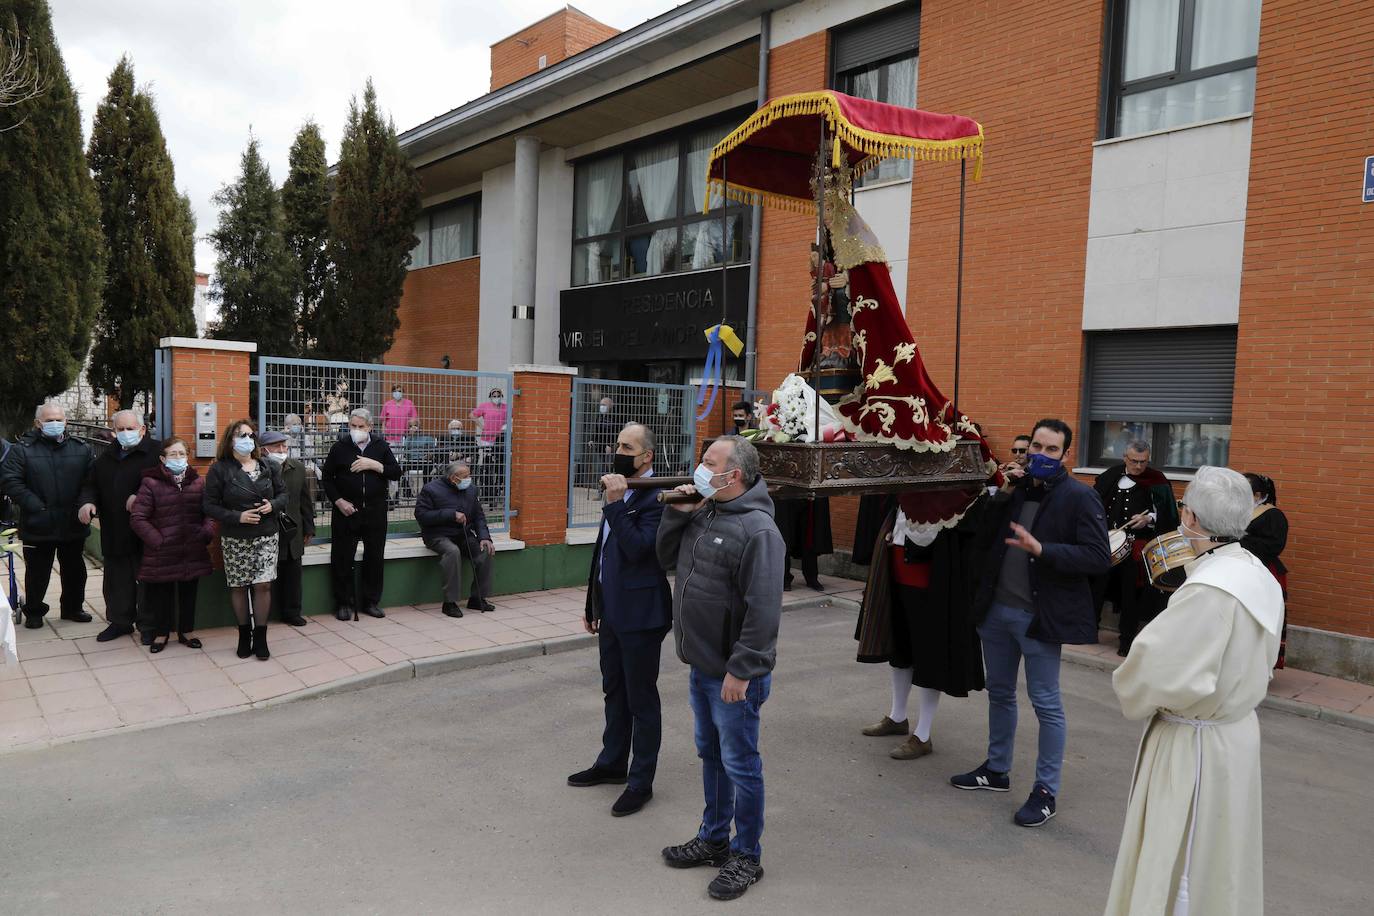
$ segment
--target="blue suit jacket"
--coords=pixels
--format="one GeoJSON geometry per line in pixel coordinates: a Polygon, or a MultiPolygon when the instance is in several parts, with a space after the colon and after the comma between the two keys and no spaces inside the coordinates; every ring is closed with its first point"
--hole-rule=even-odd
{"type": "Polygon", "coordinates": [[[608,503],[603,509],[603,519],[609,526],[609,536],[598,536],[589,577],[586,610],[587,620],[600,620],[611,629],[624,632],[659,629],[671,626],[671,589],[657,559],[655,546],[657,531],[664,510],[653,490],[631,491],[629,498],[608,503]]]}

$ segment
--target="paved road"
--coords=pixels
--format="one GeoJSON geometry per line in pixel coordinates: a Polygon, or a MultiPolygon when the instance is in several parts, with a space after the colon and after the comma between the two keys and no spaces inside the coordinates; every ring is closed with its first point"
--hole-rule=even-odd
{"type": "MultiPolygon", "coordinates": [[[[660,865],[658,849],[693,834],[701,806],[683,667],[664,653],[665,737],[656,798],[641,814],[621,820],[608,816],[616,788],[570,789],[563,778],[592,761],[600,726],[595,653],[579,651],[1,758],[0,911],[18,913],[699,913],[726,907],[737,913],[1087,914],[1099,912],[1108,887],[1138,727],[1119,718],[1105,673],[1067,665],[1064,676],[1071,733],[1060,816],[1042,831],[1016,828],[1009,819],[1027,787],[1033,759],[1022,750],[1010,795],[956,792],[944,779],[983,758],[985,699],[946,700],[934,734],[936,754],[913,763],[888,760],[889,739],[864,739],[857,728],[886,711],[887,670],[852,662],[852,613],[816,608],[785,614],[780,667],[765,713],[764,748],[769,791],[764,881],[736,904],[717,904],[706,897],[707,870],[675,872],[660,865]]],[[[1368,851],[1374,848],[1374,735],[1263,711],[1269,913],[1368,914],[1368,851]]],[[[1034,748],[1034,719],[1025,705],[1019,747],[1034,748]]]]}

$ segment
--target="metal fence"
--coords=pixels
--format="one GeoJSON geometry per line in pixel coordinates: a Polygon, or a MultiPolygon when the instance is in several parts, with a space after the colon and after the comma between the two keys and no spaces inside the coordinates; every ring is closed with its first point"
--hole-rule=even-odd
{"type": "MultiPolygon", "coordinates": [[[[280,430],[289,436],[291,456],[299,458],[318,478],[324,460],[334,443],[346,436],[349,411],[364,406],[373,416],[373,435],[387,440],[403,470],[402,479],[392,484],[388,519],[401,531],[414,524],[414,502],[424,484],[444,474],[449,461],[466,459],[492,531],[508,530],[510,514],[510,429],[513,421],[512,376],[507,374],[359,363],[264,357],[259,360],[257,418],[262,429],[280,430]]],[[[316,521],[327,523],[330,508],[322,487],[316,485],[316,521]]]]}
{"type": "Polygon", "coordinates": [[[572,390],[571,443],[569,463],[568,527],[596,526],[601,518],[602,497],[599,488],[599,477],[609,472],[619,432],[629,422],[643,423],[652,431],[656,445],[654,473],[661,476],[689,475],[695,462],[694,386],[645,383],[575,377],[572,390]]]}

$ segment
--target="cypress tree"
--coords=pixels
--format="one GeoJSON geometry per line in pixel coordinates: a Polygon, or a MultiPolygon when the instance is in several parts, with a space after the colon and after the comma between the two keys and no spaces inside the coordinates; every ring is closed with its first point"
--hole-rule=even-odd
{"type": "Polygon", "coordinates": [[[290,356],[295,352],[296,327],[294,299],[297,283],[295,267],[283,240],[281,201],[266,164],[262,159],[256,138],[251,137],[241,160],[241,173],[234,183],[224,185],[212,200],[222,208],[217,228],[210,237],[218,253],[215,279],[211,293],[220,303],[220,316],[212,337],[257,342],[260,355],[290,356]]]}
{"type": "Polygon", "coordinates": [[[420,210],[418,181],[397,143],[394,125],[380,116],[373,84],[368,80],[361,109],[354,98],[343,135],[330,214],[330,250],[336,274],[318,314],[315,331],[318,353],[325,357],[361,361],[375,361],[391,347],[398,324],[397,311],[412,250],[417,241],[412,229],[420,210]]]}
{"type": "Polygon", "coordinates": [[[153,385],[153,352],[163,336],[195,336],[194,299],[194,224],[188,201],[176,190],[174,169],[151,95],[136,88],[132,64],[126,55],[109,76],[108,91],[95,114],[88,155],[101,205],[101,221],[109,258],[88,377],[95,390],[113,395],[122,406],[132,404],[138,393],[150,391],[153,385]]]}
{"type": "Polygon", "coordinates": [[[318,126],[312,121],[307,121],[298,132],[289,154],[289,173],[282,189],[285,243],[296,262],[299,289],[297,297],[298,319],[297,350],[303,354],[308,352],[315,337],[316,318],[330,277],[328,242],[329,194],[325,144],[318,126]]]}
{"type": "Polygon", "coordinates": [[[84,157],[80,113],[51,24],[46,0],[0,0],[0,28],[28,48],[44,84],[42,93],[0,111],[0,233],[0,393],[0,421],[17,429],[29,426],[37,402],[66,390],[79,372],[89,349],[91,329],[103,282],[104,254],[95,189],[84,157]]]}

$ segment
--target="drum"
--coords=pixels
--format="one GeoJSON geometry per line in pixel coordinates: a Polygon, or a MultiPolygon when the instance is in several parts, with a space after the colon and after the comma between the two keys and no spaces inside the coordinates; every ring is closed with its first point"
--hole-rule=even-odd
{"type": "Polygon", "coordinates": [[[1143,557],[1145,563],[1147,575],[1151,585],[1165,592],[1173,592],[1183,584],[1186,579],[1186,573],[1182,567],[1196,558],[1189,540],[1178,531],[1163,534],[1149,542],[1145,547],[1143,557]]]}
{"type": "Polygon", "coordinates": [[[1109,545],[1111,560],[1111,566],[1115,567],[1131,556],[1133,537],[1123,528],[1109,531],[1109,545]]]}

